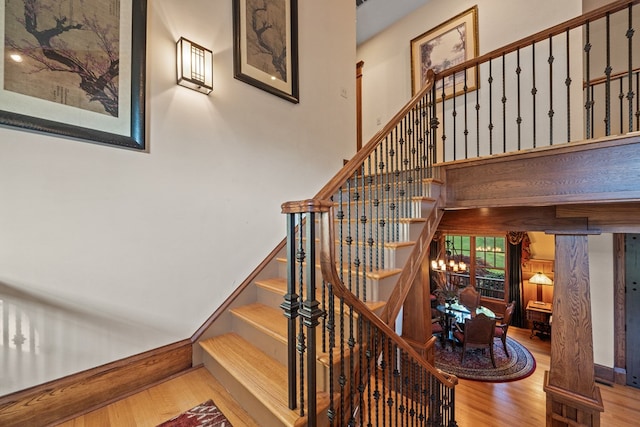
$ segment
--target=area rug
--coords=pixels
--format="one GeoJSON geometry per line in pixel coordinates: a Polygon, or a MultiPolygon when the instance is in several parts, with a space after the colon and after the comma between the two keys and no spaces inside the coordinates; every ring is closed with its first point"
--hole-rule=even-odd
{"type": "Polygon", "coordinates": [[[460,378],[488,382],[503,382],[519,380],[527,377],[535,371],[536,363],[532,354],[522,345],[507,336],[507,347],[509,351],[509,357],[505,354],[501,340],[494,340],[494,356],[497,368],[493,368],[488,348],[484,353],[479,349],[471,349],[466,352],[463,364],[460,363],[462,348],[459,344],[452,351],[451,342],[445,343],[444,349],[440,341],[436,341],[435,350],[435,366],[445,372],[453,374],[460,378]]]}
{"type": "Polygon", "coordinates": [[[159,427],[231,427],[232,425],[222,413],[212,400],[209,400],[157,426],[159,427]]]}

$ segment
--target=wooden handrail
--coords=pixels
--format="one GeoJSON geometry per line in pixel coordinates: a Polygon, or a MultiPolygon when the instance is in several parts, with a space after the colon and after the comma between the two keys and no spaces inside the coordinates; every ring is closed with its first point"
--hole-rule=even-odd
{"type": "Polygon", "coordinates": [[[589,22],[602,18],[609,14],[617,12],[629,6],[640,3],[640,0],[618,0],[611,3],[542,31],[514,42],[485,54],[469,60],[440,72],[436,75],[436,79],[440,79],[474,67],[512,52],[539,42],[547,40],[551,37],[561,34],[584,25],[589,22]]]}
{"type": "MultiPolygon", "coordinates": [[[[596,86],[605,83],[607,80],[607,76],[603,76],[598,78],[590,80],[589,82],[583,82],[583,88],[591,87],[592,86],[596,86]]],[[[629,75],[629,70],[624,71],[610,75],[608,78],[610,80],[614,80],[629,75]]],[[[634,74],[638,73],[640,71],[640,67],[631,70],[631,73],[634,74]]]]}
{"type": "Polygon", "coordinates": [[[314,198],[328,200],[358,169],[361,165],[370,155],[375,150],[378,145],[400,122],[433,87],[435,80],[435,74],[432,69],[427,71],[427,80],[424,86],[386,125],[370,139],[361,150],[357,152],[353,158],[347,162],[339,172],[318,192],[314,198]]]}

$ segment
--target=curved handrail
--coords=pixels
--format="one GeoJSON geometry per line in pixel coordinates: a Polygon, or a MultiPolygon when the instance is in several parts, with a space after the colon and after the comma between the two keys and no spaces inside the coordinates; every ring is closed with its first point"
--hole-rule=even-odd
{"type": "MultiPolygon", "coordinates": [[[[369,309],[366,305],[344,286],[339,276],[334,261],[335,257],[334,236],[334,226],[331,213],[332,207],[325,202],[319,200],[319,205],[315,208],[315,212],[322,211],[326,213],[321,216],[320,241],[320,261],[322,274],[326,281],[333,285],[334,294],[344,300],[346,304],[354,308],[356,312],[374,325],[393,341],[396,346],[404,351],[409,355],[424,369],[433,375],[448,388],[453,388],[458,382],[458,377],[444,372],[428,363],[392,329],[369,309]]],[[[434,336],[429,343],[433,344],[434,336]]]]}

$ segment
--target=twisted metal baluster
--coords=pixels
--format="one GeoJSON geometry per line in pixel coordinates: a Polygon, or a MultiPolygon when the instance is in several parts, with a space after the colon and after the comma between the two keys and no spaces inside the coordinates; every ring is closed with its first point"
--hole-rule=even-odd
{"type": "Polygon", "coordinates": [[[628,41],[628,91],[627,95],[628,105],[628,118],[629,122],[628,127],[628,131],[631,132],[633,131],[633,103],[634,93],[632,88],[633,60],[633,46],[632,41],[634,33],[633,25],[632,12],[632,6],[633,5],[629,4],[628,9],[628,28],[626,34],[628,41]]]}
{"type": "Polygon", "coordinates": [[[571,86],[572,80],[570,76],[570,46],[569,29],[566,32],[566,78],[565,83],[566,87],[567,99],[567,142],[571,142],[571,98],[570,96],[571,92],[570,88],[571,86]]]}
{"type": "Polygon", "coordinates": [[[553,145],[553,119],[554,115],[553,104],[553,80],[551,76],[553,76],[553,69],[554,57],[552,53],[553,49],[552,37],[550,35],[549,40],[549,56],[548,60],[549,68],[549,109],[548,113],[549,121],[550,137],[549,141],[550,141],[549,145],[553,145]]]}

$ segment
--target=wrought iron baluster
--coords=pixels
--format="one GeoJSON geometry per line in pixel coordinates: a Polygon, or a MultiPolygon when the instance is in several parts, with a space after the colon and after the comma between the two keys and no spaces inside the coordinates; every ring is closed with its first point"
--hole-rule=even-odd
{"type": "Polygon", "coordinates": [[[502,56],[502,96],[501,100],[502,104],[503,128],[503,153],[507,153],[507,137],[506,116],[506,106],[507,102],[506,91],[506,78],[505,57],[505,53],[502,56]]]}
{"type": "Polygon", "coordinates": [[[589,139],[593,138],[593,127],[592,123],[593,117],[593,92],[590,77],[590,61],[591,55],[590,55],[592,46],[590,42],[590,23],[588,20],[585,26],[585,36],[586,40],[584,48],[586,59],[585,58],[586,67],[585,65],[586,83],[585,83],[586,99],[585,107],[586,113],[586,121],[585,125],[586,129],[586,138],[589,139]]]}
{"type": "Polygon", "coordinates": [[[533,124],[532,122],[533,127],[532,132],[533,130],[533,148],[537,147],[536,134],[536,97],[537,93],[536,82],[536,74],[535,72],[536,68],[535,41],[532,45],[532,88],[531,92],[532,96],[532,116],[533,124]]]}
{"type": "MultiPolygon", "coordinates": [[[[373,205],[375,208],[375,221],[376,225],[375,230],[376,257],[375,266],[375,270],[379,270],[381,267],[381,255],[383,251],[383,246],[381,240],[384,241],[384,227],[381,223],[382,220],[380,216],[380,199],[384,165],[381,160],[378,160],[379,146],[374,151],[373,155],[374,157],[374,164],[376,165],[375,186],[375,193],[373,205]]],[[[374,222],[372,218],[372,224],[374,222]]]]}
{"type": "MultiPolygon", "coordinates": [[[[288,260],[287,265],[287,292],[284,297],[284,301],[281,306],[287,319],[288,339],[288,387],[289,391],[288,400],[289,409],[295,409],[297,402],[297,378],[298,376],[296,359],[297,357],[295,344],[297,339],[297,320],[299,305],[299,296],[296,292],[296,269],[297,265],[296,260],[296,231],[300,229],[296,224],[296,214],[292,213],[287,215],[287,256],[288,260]]],[[[302,219],[300,219],[300,224],[302,224],[302,219]]]]}
{"type": "Polygon", "coordinates": [[[489,76],[488,80],[489,86],[489,122],[488,126],[489,134],[489,154],[493,154],[493,127],[494,129],[493,120],[493,98],[492,94],[493,88],[492,61],[490,58],[489,63],[489,76]]]}
{"type": "MultiPolygon", "coordinates": [[[[347,288],[353,292],[353,276],[351,266],[353,261],[352,256],[353,230],[353,226],[352,205],[355,198],[355,192],[357,188],[354,191],[353,184],[353,180],[349,179],[347,182],[348,197],[348,201],[346,205],[347,209],[347,216],[346,220],[347,226],[347,234],[345,243],[347,252],[347,261],[346,266],[348,266],[346,273],[347,277],[347,288]]],[[[340,264],[340,270],[345,270],[345,264],[340,264]]]]}
{"type": "Polygon", "coordinates": [[[518,150],[521,150],[521,126],[522,122],[521,107],[521,72],[522,70],[520,64],[520,49],[518,48],[516,52],[516,57],[517,65],[516,70],[517,82],[517,89],[516,93],[517,97],[517,116],[516,120],[517,128],[517,146],[518,150]]]}
{"type": "Polygon", "coordinates": [[[451,98],[452,106],[452,131],[453,139],[452,143],[453,151],[453,160],[457,160],[457,127],[456,129],[457,121],[456,98],[456,72],[452,76],[452,94],[451,98]]]}
{"type": "Polygon", "coordinates": [[[565,82],[566,88],[567,110],[567,142],[571,142],[571,86],[572,80],[570,76],[570,34],[568,28],[566,34],[566,53],[565,51],[566,59],[566,77],[565,82]]]}
{"type": "Polygon", "coordinates": [[[394,136],[392,140],[392,150],[390,154],[392,157],[393,171],[390,175],[390,179],[393,183],[392,188],[393,191],[391,209],[391,221],[393,225],[393,233],[391,241],[396,242],[399,240],[399,204],[400,206],[398,176],[399,172],[398,137],[398,126],[395,127],[393,134],[394,136]]]}
{"type": "MultiPolygon", "coordinates": [[[[463,88],[464,108],[464,133],[463,131],[464,136],[465,158],[469,158],[468,140],[468,136],[469,132],[468,127],[468,84],[468,74],[469,70],[465,69],[464,72],[464,84],[463,88]]],[[[479,153],[475,154],[479,156],[479,153]]]]}
{"type": "Polygon", "coordinates": [[[606,15],[606,60],[605,77],[606,75],[605,90],[605,135],[608,136],[611,134],[611,117],[610,113],[611,95],[611,73],[612,69],[611,65],[610,38],[610,15],[608,12],[606,15]]]}
{"type": "Polygon", "coordinates": [[[446,138],[447,140],[446,131],[446,119],[445,110],[446,112],[445,103],[446,99],[445,90],[445,82],[443,77],[442,80],[441,104],[442,113],[443,111],[442,118],[442,124],[441,133],[443,156],[443,160],[445,161],[447,160],[446,153],[447,152],[446,147],[446,138]]]}
{"type": "Polygon", "coordinates": [[[548,113],[549,121],[549,145],[553,145],[553,119],[554,115],[553,104],[553,64],[555,59],[553,55],[553,45],[552,38],[550,35],[549,40],[549,55],[548,59],[549,69],[549,109],[548,113]]]}
{"type": "MultiPolygon", "coordinates": [[[[640,95],[636,97],[636,110],[635,114],[636,124],[636,130],[640,130],[640,95]]],[[[636,71],[635,75],[636,79],[635,80],[636,85],[635,83],[636,92],[640,91],[640,73],[636,71]]]]}
{"type": "Polygon", "coordinates": [[[355,212],[352,221],[354,229],[354,238],[352,242],[354,246],[353,251],[354,256],[353,260],[353,264],[349,263],[347,267],[352,273],[354,278],[355,286],[351,291],[359,298],[360,296],[360,282],[361,278],[360,273],[360,268],[361,264],[358,249],[360,245],[360,217],[359,219],[361,199],[359,183],[359,177],[361,174],[356,171],[353,176],[354,184],[353,202],[354,204],[353,208],[355,212]]]}
{"type": "Polygon", "coordinates": [[[622,76],[616,78],[617,81],[618,79],[619,85],[619,91],[618,95],[619,101],[619,133],[621,134],[625,133],[623,131],[624,127],[623,122],[624,115],[622,114],[623,110],[624,98],[623,80],[622,76]]]}
{"type": "MultiPolygon", "coordinates": [[[[328,308],[328,319],[327,328],[329,335],[329,347],[328,351],[329,365],[329,378],[334,379],[334,360],[335,338],[335,297],[334,297],[332,284],[328,283],[327,285],[329,297],[328,308]]],[[[329,401],[328,418],[331,426],[335,425],[336,410],[334,406],[335,389],[333,379],[329,383],[329,401]]]]}
{"type": "MultiPolygon", "coordinates": [[[[628,90],[627,94],[628,106],[628,118],[629,122],[628,127],[628,132],[633,132],[633,99],[634,97],[632,76],[633,72],[633,40],[634,32],[632,14],[633,16],[632,4],[629,4],[628,9],[628,28],[626,34],[628,42],[628,90]]],[[[622,116],[622,109],[621,114],[622,116]]]]}
{"type": "MultiPolygon", "coordinates": [[[[479,88],[476,88],[475,95],[476,93],[476,102],[475,106],[476,114],[476,151],[480,156],[480,113],[479,92],[479,88]]],[[[476,74],[477,78],[478,74],[476,74]]]]}

